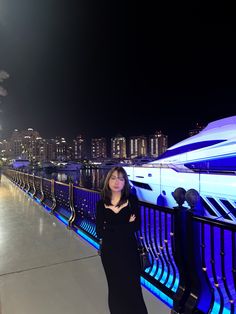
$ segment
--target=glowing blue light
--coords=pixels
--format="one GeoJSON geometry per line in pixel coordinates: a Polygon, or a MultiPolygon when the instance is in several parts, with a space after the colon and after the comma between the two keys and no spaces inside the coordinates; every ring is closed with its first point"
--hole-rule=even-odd
{"type": "Polygon", "coordinates": [[[173,300],[148,281],[142,277],[141,278],[141,284],[156,297],[157,297],[164,303],[169,307],[172,308],[173,306],[173,300]]]}
{"type": "Polygon", "coordinates": [[[91,244],[91,245],[97,249],[99,249],[99,245],[100,246],[97,242],[93,240],[83,232],[81,230],[77,229],[76,232],[78,234],[91,244]]]}
{"type": "Polygon", "coordinates": [[[41,204],[41,203],[40,199],[36,198],[35,197],[35,201],[40,204],[41,204]]]}
{"type": "MultiPolygon", "coordinates": [[[[211,312],[211,314],[218,314],[220,309],[220,304],[216,302],[214,302],[214,304],[213,308],[211,312]]],[[[222,312],[222,314],[229,314],[232,312],[228,309],[224,308],[222,312]]]]}
{"type": "MultiPolygon", "coordinates": [[[[152,284],[145,278],[141,277],[141,284],[151,293],[158,298],[169,307],[173,308],[173,300],[152,284]]],[[[100,245],[89,236],[80,229],[76,229],[75,232],[84,239],[91,245],[98,250],[100,245]]],[[[85,230],[89,233],[95,234],[94,224],[84,219],[81,224],[85,230]]],[[[168,275],[169,277],[168,282],[165,284],[168,289],[171,285],[173,279],[173,275],[164,270],[162,277],[159,281],[163,284],[166,279],[168,275]]],[[[23,190],[25,192],[34,200],[41,205],[43,205],[45,209],[51,212],[51,208],[41,202],[38,198],[34,197],[32,193],[27,192],[23,190]]],[[[220,309],[220,305],[217,299],[214,303],[214,305],[211,311],[212,314],[218,314],[220,309]]],[[[54,215],[67,226],[69,225],[68,221],[66,218],[55,212],[54,211],[54,215]]],[[[171,290],[176,292],[179,282],[179,278],[177,277],[173,286],[171,290]]],[[[230,183],[227,187],[228,190],[235,187],[234,177],[230,182],[230,183]]],[[[211,256],[208,251],[210,246],[206,245],[206,254],[207,264],[209,259],[211,256]]],[[[218,269],[220,266],[220,259],[216,258],[216,266],[217,273],[221,273],[218,269]]],[[[158,265],[154,264],[150,275],[154,276],[158,265]]],[[[216,240],[219,238],[219,231],[218,229],[214,231],[215,241],[220,242],[216,240]]],[[[212,181],[207,181],[206,185],[210,187],[210,183],[215,184],[213,181],[218,181],[211,175],[212,181]]],[[[224,308],[222,312],[224,314],[230,314],[231,312],[229,308],[224,308]]],[[[158,278],[162,270],[160,266],[154,279],[158,279],[158,278]]],[[[225,242],[227,243],[229,248],[232,246],[230,240],[225,242]]],[[[233,267],[229,267],[226,270],[227,275],[233,267]]],[[[233,279],[232,275],[228,275],[229,281],[233,279]]],[[[229,261],[231,258],[232,252],[229,254],[230,250],[226,250],[230,256],[229,261]]],[[[165,177],[169,183],[169,177],[166,173],[165,177]]],[[[146,269],[146,273],[150,272],[150,268],[146,269]]],[[[170,171],[169,175],[172,177],[172,172],[170,171]]],[[[177,173],[178,177],[183,174],[177,173]]],[[[193,180],[189,180],[193,185],[193,180]]],[[[218,253],[215,255],[220,256],[220,254],[218,253]]],[[[185,182],[184,178],[181,182],[185,182]]],[[[217,190],[215,185],[214,186],[215,190],[217,190]]],[[[231,233],[227,236],[230,237],[231,233]]],[[[209,237],[205,237],[208,239],[209,237]]]]}
{"type": "Polygon", "coordinates": [[[55,216],[66,225],[68,226],[68,221],[63,217],[56,213],[55,212],[55,216]]]}
{"type": "MultiPolygon", "coordinates": [[[[169,279],[166,285],[166,287],[170,287],[173,281],[173,276],[172,274],[168,274],[169,273],[165,271],[163,273],[162,280],[160,280],[161,283],[165,283],[164,282],[163,278],[165,278],[169,275],[169,279]]],[[[179,284],[179,279],[180,278],[176,277],[175,282],[171,290],[175,292],[176,292],[177,289],[179,284]]],[[[162,270],[163,269],[159,268],[157,273],[155,277],[154,278],[158,280],[159,277],[162,271],[162,270]]],[[[146,269],[145,272],[148,272],[149,269],[146,269]]],[[[156,270],[156,267],[155,268],[156,270]]]]}
{"type": "MultiPolygon", "coordinates": [[[[51,208],[44,204],[43,205],[43,206],[47,211],[51,211],[51,208]]],[[[42,203],[41,204],[42,206],[42,203]]]]}

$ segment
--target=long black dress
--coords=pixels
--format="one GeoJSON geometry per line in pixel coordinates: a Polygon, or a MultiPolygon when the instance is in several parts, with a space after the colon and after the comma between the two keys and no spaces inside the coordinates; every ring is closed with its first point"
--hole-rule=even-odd
{"type": "Polygon", "coordinates": [[[122,208],[119,213],[116,213],[109,208],[106,208],[102,200],[97,203],[96,214],[96,232],[98,237],[102,239],[101,259],[105,272],[108,284],[108,303],[111,314],[147,314],[147,310],[144,301],[140,281],[140,263],[137,248],[137,242],[135,237],[135,233],[140,227],[140,215],[139,208],[136,197],[130,195],[128,205],[122,208]],[[129,222],[130,214],[135,214],[136,218],[134,222],[129,222]]]}

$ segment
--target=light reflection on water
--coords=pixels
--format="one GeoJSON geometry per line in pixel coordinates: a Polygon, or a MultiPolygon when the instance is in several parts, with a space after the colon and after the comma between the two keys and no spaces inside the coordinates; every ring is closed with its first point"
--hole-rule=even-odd
{"type": "Polygon", "coordinates": [[[33,173],[37,176],[41,176],[48,179],[54,179],[61,182],[67,183],[72,182],[76,185],[81,187],[90,189],[99,190],[102,188],[106,175],[109,170],[110,169],[99,169],[88,168],[84,169],[80,169],[79,171],[52,172],[42,171],[33,173]]]}

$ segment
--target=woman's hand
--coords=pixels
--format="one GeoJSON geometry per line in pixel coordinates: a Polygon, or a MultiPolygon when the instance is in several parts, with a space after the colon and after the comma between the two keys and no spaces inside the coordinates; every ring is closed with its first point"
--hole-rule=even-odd
{"type": "Polygon", "coordinates": [[[136,217],[135,214],[132,214],[129,219],[129,222],[131,222],[135,221],[136,217]]]}

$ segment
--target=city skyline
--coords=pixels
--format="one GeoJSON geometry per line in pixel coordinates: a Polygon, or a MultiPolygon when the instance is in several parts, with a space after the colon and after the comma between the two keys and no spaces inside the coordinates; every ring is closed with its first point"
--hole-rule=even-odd
{"type": "MultiPolygon", "coordinates": [[[[9,140],[16,130],[20,132],[20,133],[26,131],[26,133],[29,129],[31,130],[39,133],[40,137],[42,137],[42,139],[48,139],[46,140],[60,138],[65,138],[66,141],[72,141],[77,138],[75,137],[81,136],[89,140],[97,138],[104,138],[107,140],[109,140],[115,137],[119,137],[120,136],[128,138],[135,137],[145,136],[146,137],[152,136],[156,133],[161,132],[161,133],[169,138],[168,134],[165,134],[162,130],[158,129],[151,133],[141,134],[130,134],[125,136],[124,134],[119,133],[108,135],[110,134],[98,136],[95,134],[91,136],[86,136],[83,132],[75,134],[74,136],[68,137],[67,137],[62,134],[58,134],[54,137],[49,135],[48,137],[43,136],[43,132],[42,131],[32,127],[22,129],[14,128],[13,130],[9,130],[9,134],[5,137],[0,136],[0,140],[9,140]]],[[[191,128],[192,129],[186,130],[186,138],[190,136],[190,132],[193,130],[199,130],[204,126],[200,125],[198,122],[191,128]]],[[[176,144],[175,142],[173,145],[176,144]]]]}
{"type": "Polygon", "coordinates": [[[236,93],[236,79],[234,74],[236,69],[233,20],[221,6],[203,10],[199,4],[194,4],[187,9],[178,4],[171,8],[155,8],[150,5],[142,5],[118,2],[61,1],[54,4],[54,0],[43,0],[37,3],[28,0],[24,0],[20,3],[15,0],[2,0],[0,14],[0,69],[4,70],[11,76],[1,84],[8,93],[6,97],[0,96],[0,123],[2,127],[2,136],[6,137],[14,128],[23,129],[30,127],[39,130],[45,138],[62,134],[71,138],[81,133],[88,137],[113,136],[120,132],[123,136],[149,134],[159,130],[168,135],[170,146],[188,137],[186,132],[193,128],[197,122],[206,125],[215,120],[235,115],[236,93]]]}
{"type": "Polygon", "coordinates": [[[15,129],[9,139],[0,141],[0,157],[6,160],[19,159],[25,159],[36,162],[48,161],[52,160],[56,161],[69,160],[81,160],[90,158],[95,159],[103,159],[109,157],[117,159],[144,157],[149,157],[156,158],[166,151],[168,147],[168,136],[159,131],[154,134],[147,137],[145,136],[134,136],[127,138],[120,135],[115,137],[110,138],[110,142],[105,138],[92,138],[89,140],[81,135],[69,141],[62,137],[59,137],[47,139],[43,138],[38,131],[31,128],[26,129],[28,130],[21,130],[15,129]]]}

